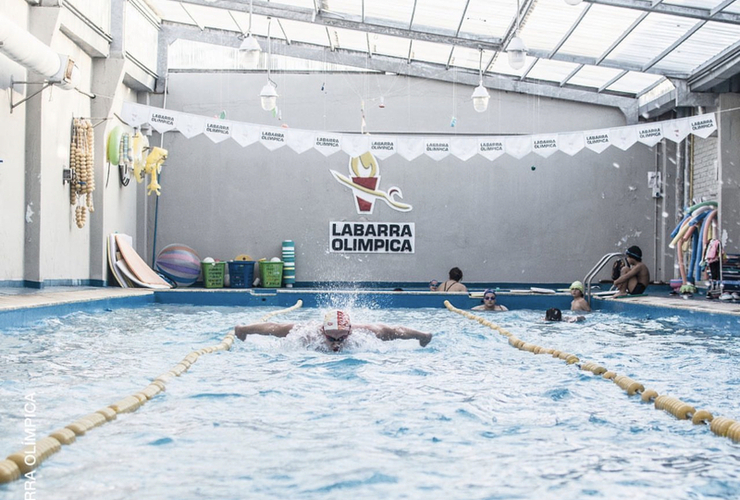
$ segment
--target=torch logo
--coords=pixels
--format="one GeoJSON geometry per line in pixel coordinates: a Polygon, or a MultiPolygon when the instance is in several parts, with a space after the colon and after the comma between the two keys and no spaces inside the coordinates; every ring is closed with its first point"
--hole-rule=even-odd
{"type": "Polygon", "coordinates": [[[392,208],[397,211],[406,212],[411,210],[412,206],[395,200],[393,196],[403,199],[402,191],[397,187],[392,187],[385,192],[378,189],[380,181],[379,168],[377,161],[369,151],[359,156],[350,158],[349,165],[350,177],[345,176],[333,170],[329,170],[334,178],[340,183],[351,189],[354,196],[355,205],[358,214],[372,214],[376,200],[381,199],[392,208]]]}

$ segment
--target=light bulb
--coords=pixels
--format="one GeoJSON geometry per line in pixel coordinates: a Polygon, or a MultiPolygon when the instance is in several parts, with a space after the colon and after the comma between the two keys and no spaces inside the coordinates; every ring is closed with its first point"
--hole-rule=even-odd
{"type": "Polygon", "coordinates": [[[278,95],[275,88],[269,81],[262,89],[260,93],[261,102],[261,106],[264,110],[269,111],[273,110],[276,107],[278,95]]]}
{"type": "Polygon", "coordinates": [[[509,64],[512,69],[520,69],[525,65],[527,49],[522,39],[518,36],[514,36],[511,40],[507,48],[508,60],[509,64]]]}
{"type": "Polygon", "coordinates": [[[482,82],[474,90],[472,96],[473,104],[475,111],[480,113],[486,111],[490,97],[487,89],[483,87],[482,82]]]}
{"type": "Polygon", "coordinates": [[[246,54],[245,59],[245,64],[248,66],[256,66],[259,60],[259,56],[261,52],[261,48],[257,40],[250,34],[242,41],[242,42],[238,50],[246,54]]]}

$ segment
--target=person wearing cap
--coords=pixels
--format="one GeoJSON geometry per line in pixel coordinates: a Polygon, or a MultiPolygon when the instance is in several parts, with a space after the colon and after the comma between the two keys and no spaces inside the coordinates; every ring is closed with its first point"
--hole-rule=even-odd
{"type": "Polygon", "coordinates": [[[643,294],[649,284],[650,280],[649,268],[642,262],[642,252],[639,246],[630,246],[626,252],[626,257],[627,265],[621,269],[620,276],[612,283],[617,287],[618,293],[614,296],[635,295],[643,294]]]}
{"type": "MultiPolygon", "coordinates": [[[[354,330],[362,330],[371,332],[379,339],[385,341],[400,339],[416,339],[423,348],[433,339],[431,334],[400,326],[390,326],[382,324],[351,324],[349,315],[346,311],[338,310],[331,310],[325,314],[324,321],[316,333],[321,335],[324,347],[328,350],[336,352],[341,350],[354,330]]],[[[272,323],[266,322],[247,325],[239,325],[235,327],[235,335],[243,342],[249,334],[269,335],[279,337],[286,337],[297,325],[293,323],[272,323]]]]}
{"type": "Polygon", "coordinates": [[[502,305],[496,303],[496,292],[490,289],[486,289],[483,294],[483,304],[473,307],[472,310],[479,311],[508,311],[508,308],[502,305]]]}
{"type": "Polygon", "coordinates": [[[584,297],[584,287],[581,281],[574,281],[569,288],[571,295],[573,299],[571,303],[571,311],[583,311],[590,312],[591,310],[590,306],[584,297]]]}
{"type": "Polygon", "coordinates": [[[429,284],[429,290],[432,291],[438,291],[439,283],[440,285],[439,281],[435,280],[431,280],[429,284]]]}

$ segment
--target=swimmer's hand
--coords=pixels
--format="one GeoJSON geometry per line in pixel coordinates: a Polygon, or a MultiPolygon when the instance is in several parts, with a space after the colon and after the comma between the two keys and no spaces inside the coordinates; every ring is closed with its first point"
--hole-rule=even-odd
{"type": "Polygon", "coordinates": [[[419,335],[418,339],[421,346],[421,347],[425,347],[432,339],[432,334],[426,333],[422,333],[424,334],[419,335]]]}

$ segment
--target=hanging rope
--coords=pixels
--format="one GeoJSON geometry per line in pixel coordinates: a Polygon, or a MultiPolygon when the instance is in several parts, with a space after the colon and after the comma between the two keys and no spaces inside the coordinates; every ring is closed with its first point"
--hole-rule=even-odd
{"type": "MultiPolygon", "coordinates": [[[[715,417],[709,412],[705,410],[697,410],[692,406],[676,398],[664,395],[660,395],[654,390],[650,389],[646,390],[642,384],[625,375],[619,375],[594,362],[582,362],[578,365],[581,370],[590,372],[607,380],[611,380],[631,396],[638,394],[643,402],[653,402],[656,409],[663,410],[671,414],[680,420],[691,419],[693,424],[710,424],[710,431],[717,435],[730,438],[736,443],[740,442],[740,422],[724,417],[715,417]]],[[[491,322],[484,318],[452,306],[449,301],[445,300],[444,305],[449,310],[497,331],[509,339],[509,344],[519,349],[537,354],[550,354],[554,357],[564,360],[568,364],[579,363],[580,359],[576,355],[554,349],[531,344],[519,339],[502,327],[491,322]]]]}
{"type": "MultiPolygon", "coordinates": [[[[0,461],[0,484],[11,482],[32,471],[53,454],[61,450],[61,445],[68,445],[74,442],[78,436],[82,436],[87,432],[99,426],[116,419],[118,414],[131,412],[135,411],[165,389],[166,384],[175,377],[182,375],[203,355],[221,351],[231,350],[236,335],[232,329],[218,344],[199,349],[190,353],[171,369],[155,378],[151,383],[142,390],[81,418],[62,428],[10,455],[4,460],[0,461]]],[[[299,300],[294,306],[267,314],[260,321],[265,321],[273,316],[291,311],[301,307],[303,302],[299,300]]]]}

